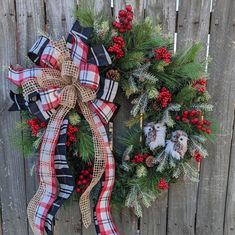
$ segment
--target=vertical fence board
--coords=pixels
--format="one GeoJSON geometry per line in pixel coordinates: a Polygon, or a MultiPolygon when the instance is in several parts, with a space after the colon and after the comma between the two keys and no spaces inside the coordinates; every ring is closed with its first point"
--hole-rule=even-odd
{"type": "MultiPolygon", "coordinates": [[[[20,0],[16,2],[16,13],[18,33],[18,46],[19,44],[18,53],[18,60],[19,64],[23,66],[27,66],[27,53],[28,51],[35,41],[39,32],[44,30],[44,9],[42,0],[36,0],[30,1],[20,0]]],[[[37,188],[36,167],[34,167],[37,163],[37,153],[32,156],[25,157],[25,171],[26,193],[26,200],[28,204],[31,199],[36,192],[37,188]]],[[[33,234],[29,225],[30,230],[29,234],[33,234]]]]}
{"type": "MultiPolygon", "coordinates": [[[[206,59],[206,48],[209,28],[210,10],[210,1],[205,1],[201,0],[195,1],[181,0],[179,3],[178,24],[177,26],[178,30],[177,37],[177,50],[180,50],[190,45],[194,42],[200,40],[203,45],[203,53],[201,53],[201,59],[206,59]]],[[[178,235],[185,234],[195,234],[195,230],[194,227],[196,210],[197,194],[198,184],[193,182],[185,181],[187,182],[180,181],[175,185],[171,185],[169,192],[168,209],[168,234],[180,234],[178,235]]]]}
{"type": "MultiPolygon", "coordinates": [[[[66,36],[72,26],[74,19],[74,12],[77,6],[76,1],[72,0],[67,1],[65,0],[50,0],[46,2],[46,19],[48,32],[52,37],[59,38],[62,36],[66,36]]],[[[81,217],[77,199],[76,201],[77,196],[75,192],[71,201],[71,204],[65,205],[61,208],[57,215],[55,229],[55,234],[61,235],[66,234],[74,235],[81,234],[81,217]]]]}
{"type": "Polygon", "coordinates": [[[25,180],[24,167],[24,160],[19,151],[12,147],[12,141],[10,136],[14,134],[20,135],[20,132],[13,132],[13,128],[15,127],[15,123],[20,120],[19,118],[19,114],[15,113],[9,113],[7,110],[10,103],[11,103],[8,94],[10,89],[16,89],[6,80],[7,74],[7,67],[10,62],[14,64],[17,62],[16,53],[17,49],[16,42],[16,14],[13,0],[0,1],[1,5],[0,14],[1,19],[0,28],[1,35],[0,54],[1,77],[0,84],[1,89],[0,92],[0,154],[1,161],[0,168],[0,196],[1,200],[3,235],[9,235],[16,234],[23,235],[28,234],[27,218],[26,213],[25,180]]]}
{"type": "MultiPolygon", "coordinates": [[[[120,144],[118,139],[125,133],[126,129],[125,123],[130,117],[131,104],[127,100],[120,88],[119,92],[115,101],[121,105],[119,111],[116,116],[114,122],[114,149],[117,149],[123,151],[123,146],[120,144]]],[[[122,208],[117,210],[113,210],[113,215],[115,223],[119,232],[124,235],[128,234],[132,235],[137,233],[138,225],[138,220],[131,209],[126,208],[122,208]]],[[[135,20],[143,20],[144,16],[144,0],[136,0],[138,1],[130,0],[118,0],[114,2],[114,17],[117,18],[119,10],[124,8],[126,4],[127,5],[132,5],[135,16],[135,20]]]]}
{"type": "MultiPolygon", "coordinates": [[[[212,16],[210,48],[210,56],[212,57],[213,61],[209,67],[209,70],[211,78],[209,85],[210,90],[215,106],[213,114],[218,124],[219,134],[216,140],[216,144],[209,146],[210,157],[203,162],[201,172],[201,180],[199,184],[198,210],[197,217],[197,234],[203,235],[210,234],[219,235],[223,234],[224,220],[224,210],[225,210],[227,182],[228,178],[229,159],[231,152],[232,133],[234,121],[234,102],[235,98],[234,69],[235,54],[234,43],[234,17],[233,13],[235,8],[234,1],[228,0],[217,0],[215,3],[214,10],[212,16]]],[[[234,235],[234,230],[229,233],[234,235]]],[[[229,201],[229,197],[227,206],[230,206],[229,201]]]]}
{"type": "Polygon", "coordinates": [[[173,37],[175,32],[176,12],[176,1],[174,0],[145,0],[147,1],[146,8],[146,16],[150,17],[155,23],[161,25],[163,32],[168,34],[169,32],[172,36],[173,37]]]}
{"type": "MultiPolygon", "coordinates": [[[[224,235],[232,235],[234,234],[235,226],[235,182],[235,171],[234,173],[235,165],[235,129],[233,124],[233,135],[232,139],[233,139],[231,151],[230,156],[230,163],[229,176],[227,190],[227,198],[225,212],[224,231],[224,235]]],[[[235,59],[235,54],[233,49],[233,62],[235,59]]],[[[234,68],[232,68],[231,71],[233,70],[234,72],[234,68]]]]}
{"type": "MultiPolygon", "coordinates": [[[[151,208],[145,208],[143,214],[143,218],[141,218],[141,234],[151,235],[154,234],[158,235],[162,235],[166,234],[167,216],[167,193],[165,193],[160,197],[152,204],[151,208]]],[[[151,18],[155,24],[160,24],[164,33],[170,33],[173,39],[175,29],[176,15],[176,1],[169,0],[165,1],[160,0],[154,1],[156,0],[147,0],[146,9],[146,16],[151,18]]]]}
{"type": "Polygon", "coordinates": [[[76,4],[76,0],[46,0],[46,17],[47,27],[49,34],[56,37],[65,36],[66,36],[68,32],[73,24],[74,20],[74,12],[77,6],[76,4]]]}
{"type": "MultiPolygon", "coordinates": [[[[227,189],[225,214],[224,229],[224,235],[232,235],[234,234],[235,226],[235,171],[234,173],[235,165],[235,124],[234,119],[235,117],[233,112],[233,129],[229,129],[233,132],[231,149],[230,156],[230,162],[229,175],[227,189]]],[[[228,41],[227,45],[229,53],[228,59],[226,54],[227,61],[226,69],[223,71],[229,71],[228,74],[229,79],[231,79],[231,94],[233,94],[233,98],[231,100],[235,101],[234,100],[234,94],[235,84],[234,80],[235,66],[234,68],[235,60],[235,40],[234,42],[235,36],[235,21],[234,17],[235,5],[234,0],[229,7],[230,11],[229,13],[229,17],[227,21],[226,38],[228,41]]],[[[235,104],[231,104],[231,109],[235,110],[235,104]]],[[[224,74],[227,75],[227,72],[224,74]]]]}

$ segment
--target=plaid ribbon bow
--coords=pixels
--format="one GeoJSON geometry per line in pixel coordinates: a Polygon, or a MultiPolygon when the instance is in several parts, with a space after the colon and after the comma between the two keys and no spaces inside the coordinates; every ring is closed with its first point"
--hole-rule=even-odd
{"type": "MultiPolygon", "coordinates": [[[[43,138],[39,155],[39,187],[35,195],[30,202],[27,209],[28,213],[29,222],[34,233],[40,235],[44,234],[44,227],[48,212],[54,202],[56,195],[56,185],[54,160],[55,150],[59,137],[61,127],[64,119],[68,112],[78,104],[92,131],[94,143],[95,156],[93,178],[91,183],[83,194],[80,199],[80,207],[85,228],[89,226],[91,222],[91,214],[89,198],[90,191],[98,182],[105,171],[104,185],[101,192],[96,208],[96,216],[100,233],[105,235],[118,233],[112,221],[110,212],[109,203],[114,182],[115,166],[114,159],[110,149],[104,126],[110,119],[116,109],[116,105],[112,102],[114,94],[112,96],[103,94],[107,91],[107,85],[103,92],[97,92],[99,88],[100,80],[98,66],[110,64],[111,60],[107,52],[103,46],[89,49],[85,43],[90,36],[91,32],[90,28],[82,28],[78,21],[74,25],[67,40],[67,46],[64,39],[57,42],[51,41],[44,37],[40,37],[29,52],[30,57],[36,64],[41,66],[28,69],[10,67],[8,78],[15,84],[23,87],[23,95],[26,100],[33,94],[38,92],[43,111],[56,110],[51,116],[43,138]]],[[[112,93],[117,93],[117,84],[110,87],[112,93]]]]}

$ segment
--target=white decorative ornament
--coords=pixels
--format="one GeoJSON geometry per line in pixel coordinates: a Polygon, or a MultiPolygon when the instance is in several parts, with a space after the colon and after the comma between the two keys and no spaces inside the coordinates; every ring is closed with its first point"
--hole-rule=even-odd
{"type": "Polygon", "coordinates": [[[166,128],[164,124],[160,123],[156,123],[150,122],[151,123],[147,123],[144,128],[144,132],[146,139],[146,145],[149,146],[150,150],[154,150],[156,148],[160,146],[164,147],[165,145],[166,128]]]}
{"type": "Polygon", "coordinates": [[[179,160],[184,157],[184,156],[187,151],[188,136],[184,131],[178,130],[174,132],[173,131],[171,139],[166,141],[166,147],[165,151],[167,155],[169,155],[173,158],[179,160]]]}

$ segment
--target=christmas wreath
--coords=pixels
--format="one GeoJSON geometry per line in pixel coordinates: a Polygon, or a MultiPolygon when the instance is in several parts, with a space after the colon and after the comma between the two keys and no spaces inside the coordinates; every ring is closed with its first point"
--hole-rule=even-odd
{"type": "Polygon", "coordinates": [[[80,196],[80,207],[84,226],[88,227],[91,222],[90,197],[95,203],[94,217],[97,234],[119,234],[112,220],[109,206],[110,198],[112,204],[133,207],[137,216],[142,217],[141,205],[149,207],[161,192],[168,188],[169,183],[175,183],[180,175],[198,182],[198,170],[190,160],[194,158],[196,162],[209,155],[204,145],[207,139],[211,140],[215,130],[207,114],[212,110],[212,105],[208,103],[210,97],[206,87],[208,77],[205,71],[205,62],[197,59],[201,47],[200,43],[196,43],[186,50],[178,53],[173,53],[173,44],[171,38],[161,33],[160,27],[154,25],[149,18],[139,23],[133,22],[134,14],[129,4],[125,9],[120,10],[116,21],[112,21],[100,14],[95,13],[89,8],[81,8],[77,10],[77,19],[66,39],[55,41],[44,35],[40,36],[28,53],[29,58],[37,65],[27,68],[10,66],[8,79],[19,87],[19,93],[9,92],[13,103],[9,111],[21,110],[23,119],[18,125],[23,131],[22,145],[26,155],[39,151],[37,172],[39,176],[39,189],[28,205],[28,219],[34,234],[44,234],[44,230],[51,235],[56,212],[75,190],[80,196]],[[119,86],[133,106],[130,112],[131,118],[127,121],[128,130],[120,139],[126,151],[115,150],[115,160],[112,153],[104,126],[113,118],[118,106],[114,102],[119,86]],[[60,188],[57,194],[56,177],[60,188]],[[114,192],[111,198],[114,185],[114,192]]]}

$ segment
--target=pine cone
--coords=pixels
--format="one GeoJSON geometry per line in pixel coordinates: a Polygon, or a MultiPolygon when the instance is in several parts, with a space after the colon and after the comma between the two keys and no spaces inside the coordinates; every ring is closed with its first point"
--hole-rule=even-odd
{"type": "Polygon", "coordinates": [[[156,111],[156,112],[161,110],[161,108],[160,104],[156,101],[154,101],[154,103],[152,105],[154,111],[156,111]]]}
{"type": "Polygon", "coordinates": [[[154,166],[155,162],[155,158],[152,156],[148,156],[145,161],[146,165],[146,166],[150,168],[154,166]]]}
{"type": "Polygon", "coordinates": [[[118,70],[114,69],[110,69],[106,74],[107,77],[114,80],[115,81],[119,81],[120,79],[120,74],[118,70]]]}

